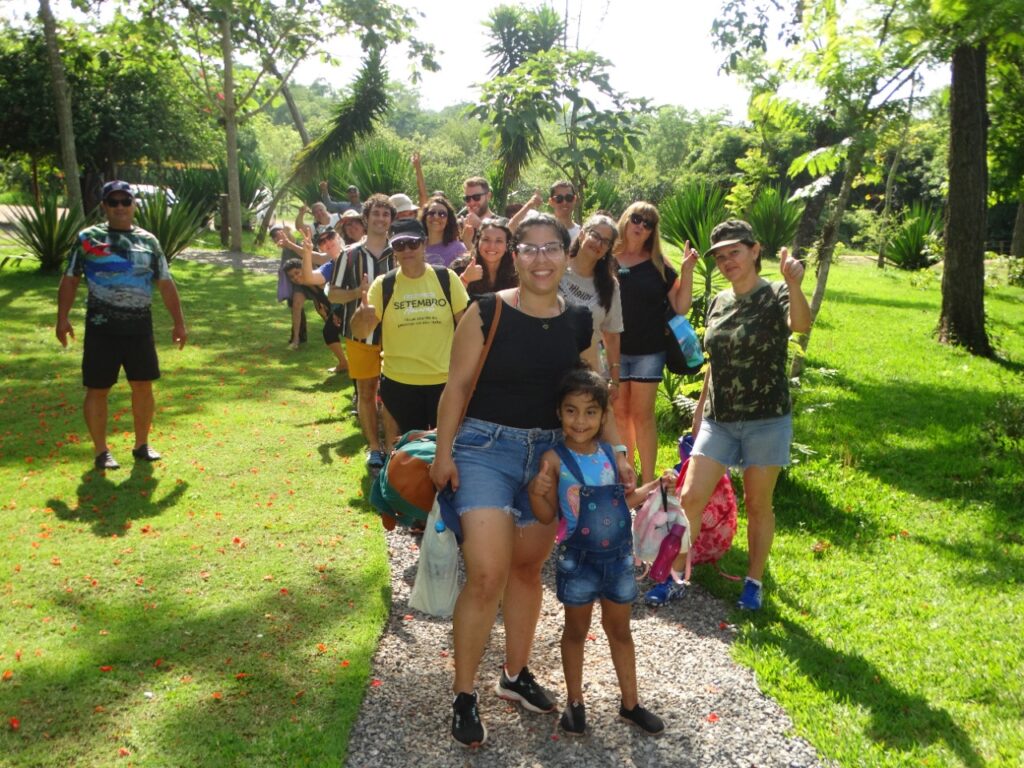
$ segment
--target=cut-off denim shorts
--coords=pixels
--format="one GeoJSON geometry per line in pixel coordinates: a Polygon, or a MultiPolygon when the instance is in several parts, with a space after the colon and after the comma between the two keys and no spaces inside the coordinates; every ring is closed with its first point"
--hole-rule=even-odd
{"type": "Polygon", "coordinates": [[[534,516],[528,497],[528,485],[539,469],[540,457],[561,438],[561,430],[513,428],[477,419],[465,418],[453,442],[453,459],[458,470],[459,486],[452,500],[455,511],[460,517],[472,510],[482,508],[498,508],[513,516],[519,528],[538,522],[534,516]]]}
{"type": "Polygon", "coordinates": [[[661,383],[666,357],[664,351],[650,354],[638,355],[621,354],[620,359],[620,381],[656,382],[661,383]]]}
{"type": "Polygon", "coordinates": [[[790,449],[793,435],[792,412],[784,416],[737,422],[717,422],[706,417],[702,419],[700,429],[693,446],[692,455],[706,456],[724,465],[745,468],[755,466],[788,466],[790,462],[790,449]]]}
{"type": "Polygon", "coordinates": [[[628,544],[616,552],[591,552],[570,547],[563,543],[556,549],[556,592],[558,600],[563,604],[569,606],[589,605],[599,599],[605,599],[618,604],[630,603],[638,596],[638,588],[635,576],[632,546],[628,544]]]}

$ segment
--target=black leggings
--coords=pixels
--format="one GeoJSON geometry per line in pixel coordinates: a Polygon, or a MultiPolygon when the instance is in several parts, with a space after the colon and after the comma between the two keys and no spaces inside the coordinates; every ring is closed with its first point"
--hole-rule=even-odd
{"type": "Polygon", "coordinates": [[[381,376],[380,383],[380,395],[385,406],[398,425],[400,434],[413,430],[424,430],[436,427],[438,403],[445,385],[412,385],[400,383],[381,376]]]}

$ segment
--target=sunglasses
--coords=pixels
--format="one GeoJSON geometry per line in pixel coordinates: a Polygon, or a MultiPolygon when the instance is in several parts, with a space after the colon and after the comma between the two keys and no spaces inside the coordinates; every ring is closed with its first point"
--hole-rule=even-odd
{"type": "Polygon", "coordinates": [[[470,194],[464,195],[463,200],[467,203],[471,201],[475,202],[479,201],[489,193],[483,192],[485,193],[480,193],[470,194]]]}
{"type": "Polygon", "coordinates": [[[110,197],[103,202],[109,207],[130,207],[134,204],[134,199],[130,197],[110,197]]]}
{"type": "Polygon", "coordinates": [[[423,242],[423,239],[419,238],[414,238],[412,239],[406,238],[392,242],[391,246],[393,251],[397,253],[403,252],[407,250],[417,250],[423,242]]]}
{"type": "Polygon", "coordinates": [[[575,193],[569,193],[565,194],[560,194],[552,195],[551,198],[554,202],[560,204],[564,202],[568,202],[571,203],[575,201],[576,197],[575,193]]]}
{"type": "Polygon", "coordinates": [[[447,218],[448,214],[447,210],[443,209],[437,210],[428,210],[425,215],[426,217],[447,218]]]}
{"type": "Polygon", "coordinates": [[[657,223],[656,220],[648,219],[639,214],[632,214],[630,217],[630,222],[635,225],[641,225],[646,229],[650,231],[653,230],[657,223]]]}

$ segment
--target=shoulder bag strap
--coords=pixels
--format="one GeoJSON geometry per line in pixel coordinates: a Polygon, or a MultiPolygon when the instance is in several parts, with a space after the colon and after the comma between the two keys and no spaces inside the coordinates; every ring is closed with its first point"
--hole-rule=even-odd
{"type": "Polygon", "coordinates": [[[485,363],[494,339],[498,325],[501,313],[501,309],[504,302],[498,294],[495,294],[495,305],[493,317],[485,343],[473,379],[472,386],[467,397],[459,421],[459,425],[464,420],[469,404],[485,363]]]}

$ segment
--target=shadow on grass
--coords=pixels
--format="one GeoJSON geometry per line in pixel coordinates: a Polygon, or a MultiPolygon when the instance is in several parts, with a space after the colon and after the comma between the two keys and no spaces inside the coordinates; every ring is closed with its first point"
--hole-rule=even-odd
{"type": "MultiPolygon", "coordinates": [[[[77,632],[70,641],[76,653],[67,665],[32,665],[19,674],[16,696],[23,721],[46,732],[46,738],[18,739],[11,756],[25,765],[74,763],[78,760],[102,760],[90,764],[114,764],[119,743],[166,765],[225,765],[341,765],[349,729],[363,695],[367,670],[348,666],[344,659],[366,655],[376,638],[336,635],[337,622],[350,622],[346,615],[386,611],[390,593],[378,570],[352,568],[341,577],[322,576],[279,592],[239,582],[236,590],[254,592],[252,600],[223,609],[213,605],[203,609],[174,600],[174,589],[165,589],[151,611],[130,603],[114,608],[81,595],[58,592],[51,598],[85,626],[103,626],[104,632],[77,632]],[[162,708],[146,715],[159,721],[146,726],[147,743],[134,745],[135,727],[117,723],[120,714],[144,701],[144,695],[162,708]],[[96,750],[109,749],[109,760],[97,757],[96,750]]],[[[188,581],[181,572],[167,573],[146,581],[188,581]]],[[[375,624],[381,619],[361,617],[352,621],[375,624]]]]}
{"type": "Polygon", "coordinates": [[[899,308],[904,309],[934,311],[936,302],[927,300],[917,301],[912,301],[897,299],[893,299],[889,297],[878,297],[829,288],[828,297],[829,302],[881,307],[887,309],[899,308]]]}
{"type": "Polygon", "coordinates": [[[84,473],[76,492],[77,503],[73,508],[60,499],[49,499],[46,503],[60,520],[80,522],[90,524],[95,535],[107,537],[122,534],[130,520],[154,517],[175,506],[188,488],[188,482],[177,483],[173,490],[157,502],[152,502],[160,481],[155,478],[152,464],[148,462],[135,462],[126,478],[118,482],[114,482],[120,470],[99,471],[90,469],[84,473]]]}
{"type": "MultiPolygon", "coordinates": [[[[980,768],[986,763],[976,750],[968,734],[948,712],[929,703],[925,696],[908,692],[896,687],[886,680],[882,672],[859,654],[842,652],[828,647],[798,624],[778,616],[769,608],[765,614],[756,618],[748,633],[748,641],[755,650],[773,648],[795,663],[799,670],[816,688],[835,700],[848,702],[867,713],[870,720],[865,729],[865,735],[887,750],[913,753],[916,747],[943,742],[967,767],[980,768]]],[[[803,609],[780,588],[775,594],[797,611],[803,609]]]]}

